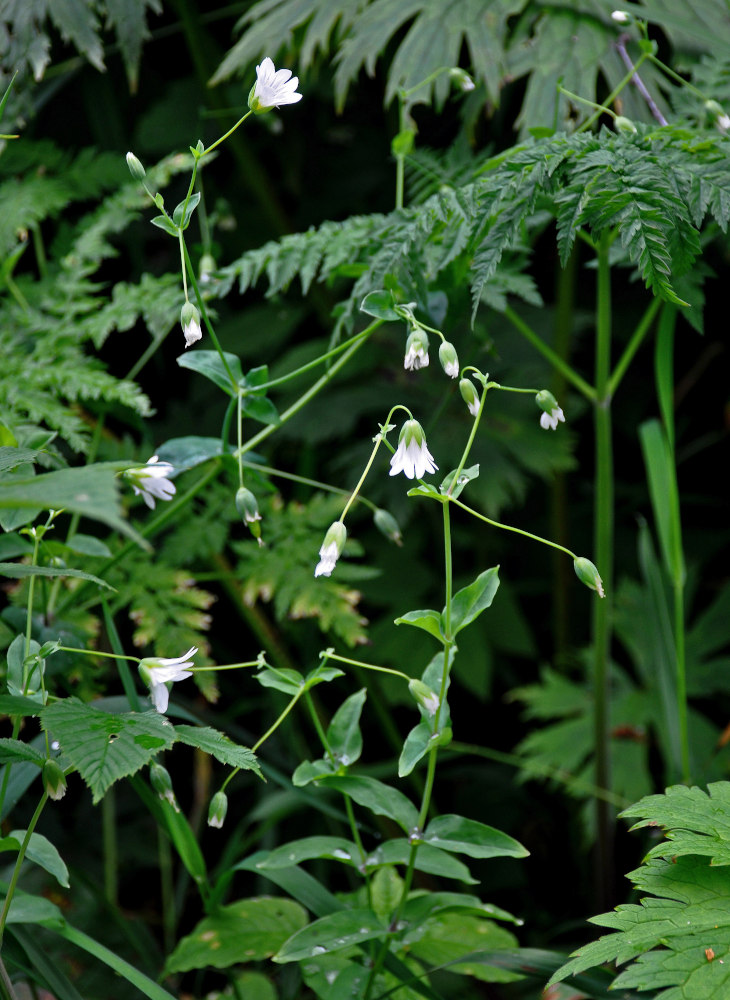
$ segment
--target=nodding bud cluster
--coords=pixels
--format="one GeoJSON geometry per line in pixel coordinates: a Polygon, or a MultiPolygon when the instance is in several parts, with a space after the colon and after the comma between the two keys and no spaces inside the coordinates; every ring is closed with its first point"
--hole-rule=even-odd
{"type": "Polygon", "coordinates": [[[207,822],[210,827],[221,828],[225,820],[228,808],[228,800],[226,795],[221,789],[213,797],[210,803],[207,822]]]}
{"type": "Polygon", "coordinates": [[[411,679],[408,685],[411,694],[418,705],[426,711],[429,716],[433,716],[438,711],[440,703],[437,694],[423,682],[416,679],[411,679]]]}
{"type": "Polygon", "coordinates": [[[444,371],[450,378],[457,378],[459,374],[459,363],[457,353],[453,345],[447,341],[443,341],[439,349],[439,360],[444,371]]]}
{"type": "Polygon", "coordinates": [[[471,415],[475,417],[478,415],[480,407],[480,399],[474,384],[471,379],[464,377],[459,381],[459,391],[467,406],[471,415]]]}
{"type": "Polygon", "coordinates": [[[194,343],[202,339],[202,333],[200,323],[200,315],[196,307],[191,302],[186,301],[182,307],[181,312],[181,324],[185,340],[185,348],[189,347],[194,343]]]}
{"type": "Polygon", "coordinates": [[[261,546],[262,545],[260,524],[258,523],[261,519],[256,498],[254,494],[245,487],[241,486],[238,490],[235,497],[235,505],[238,512],[242,519],[261,546]]]}
{"type": "Polygon", "coordinates": [[[565,422],[564,415],[555,398],[548,390],[542,390],[536,394],[535,401],[539,408],[543,411],[540,418],[540,424],[543,429],[549,429],[556,430],[559,422],[565,422]]]}
{"type": "Polygon", "coordinates": [[[145,169],[140,161],[131,151],[126,154],[126,162],[132,176],[139,181],[143,181],[146,175],[145,169]]]}
{"type": "Polygon", "coordinates": [[[160,799],[167,802],[173,807],[176,812],[180,811],[174,792],[170,775],[166,768],[157,762],[153,762],[150,767],[150,783],[160,799]]]}
{"type": "Polygon", "coordinates": [[[347,534],[345,526],[340,520],[332,524],[326,533],[325,537],[319,552],[320,559],[315,569],[314,576],[330,576],[339,557],[346,540],[347,534]]]}
{"type": "Polygon", "coordinates": [[[57,801],[63,798],[66,792],[67,786],[66,779],[63,771],[55,759],[50,758],[45,761],[42,772],[42,780],[44,789],[50,798],[57,801]]]}
{"type": "Polygon", "coordinates": [[[591,589],[596,591],[599,597],[604,598],[605,594],[601,578],[596,567],[591,561],[584,557],[577,557],[574,561],[574,567],[576,574],[581,582],[591,589]]]}
{"type": "Polygon", "coordinates": [[[404,368],[407,370],[418,370],[429,365],[429,339],[425,331],[419,328],[414,328],[407,338],[404,361],[404,368]]]}
{"type": "Polygon", "coordinates": [[[402,544],[402,536],[400,528],[397,521],[394,516],[384,509],[378,508],[374,514],[374,523],[384,536],[400,547],[402,544]]]}

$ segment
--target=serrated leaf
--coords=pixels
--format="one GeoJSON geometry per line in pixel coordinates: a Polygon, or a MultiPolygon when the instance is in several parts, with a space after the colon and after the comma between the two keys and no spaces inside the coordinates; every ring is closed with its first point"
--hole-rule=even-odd
{"type": "Polygon", "coordinates": [[[306,911],[295,901],[281,898],[259,897],[244,900],[219,908],[214,915],[204,918],[191,934],[182,939],[168,959],[165,968],[165,975],[211,966],[215,968],[227,968],[232,965],[270,958],[281,945],[306,923],[306,911]]]}
{"type": "Polygon", "coordinates": [[[273,960],[278,963],[298,961],[318,955],[344,949],[367,940],[379,939],[388,933],[388,929],[371,909],[358,909],[356,910],[344,910],[330,914],[315,921],[297,932],[282,945],[273,960]]]}
{"type": "Polygon", "coordinates": [[[59,742],[65,761],[77,769],[92,792],[94,805],[99,802],[110,785],[117,780],[135,773],[161,751],[172,747],[176,733],[168,721],[157,712],[129,713],[120,714],[103,712],[72,697],[45,707],[40,714],[42,728],[59,742]]]}
{"type": "MultiPolygon", "coordinates": [[[[20,761],[26,761],[38,765],[41,769],[46,761],[46,756],[31,746],[19,740],[8,737],[0,738],[0,763],[14,763],[20,761]]],[[[35,702],[31,702],[35,707],[34,714],[38,714],[41,706],[35,702]]],[[[13,701],[19,701],[30,702],[30,699],[13,698],[13,701]]]]}
{"type": "Polygon", "coordinates": [[[175,735],[182,742],[190,746],[196,747],[214,757],[222,763],[244,770],[250,770],[262,777],[259,765],[253,752],[248,748],[235,744],[224,734],[210,727],[201,727],[178,725],[175,728],[175,735]]]}

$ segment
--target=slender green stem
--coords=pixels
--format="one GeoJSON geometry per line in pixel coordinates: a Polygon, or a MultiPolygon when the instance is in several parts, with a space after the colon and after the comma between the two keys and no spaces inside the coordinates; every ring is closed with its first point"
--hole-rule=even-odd
{"type": "MultiPolygon", "coordinates": [[[[605,100],[605,105],[610,105],[627,85],[628,85],[642,64],[648,57],[648,53],[644,52],[634,66],[630,69],[605,100]]],[[[580,133],[589,129],[598,119],[603,112],[604,114],[604,107],[592,114],[576,131],[576,134],[580,133]]]]}
{"type": "Polygon", "coordinates": [[[358,498],[361,489],[376,457],[378,451],[384,439],[380,433],[376,437],[375,443],[369,459],[364,468],[359,480],[347,501],[339,520],[343,523],[347,513],[352,505],[358,498]]]}
{"type": "MultiPolygon", "coordinates": [[[[450,644],[453,640],[452,631],[452,605],[453,571],[449,504],[445,502],[442,506],[443,515],[445,586],[445,616],[444,629],[445,637],[450,644]]],[[[445,678],[447,671],[448,663],[445,655],[443,677],[445,678]]],[[[442,692],[445,687],[442,679],[442,692]]]]}
{"type": "Polygon", "coordinates": [[[225,371],[231,383],[233,394],[236,395],[240,392],[240,388],[231,370],[230,366],[210,320],[204,299],[200,291],[199,287],[182,231],[180,231],[180,244],[184,256],[183,267],[183,275],[186,268],[193,288],[200,313],[209,335],[220,358],[225,371]]]}
{"type": "MultiPolygon", "coordinates": [[[[258,463],[244,460],[244,468],[252,469],[272,477],[285,479],[341,496],[348,497],[352,495],[351,491],[320,481],[258,463]]],[[[358,502],[363,504],[373,511],[378,509],[377,504],[362,495],[358,494],[356,498],[358,502]]]]}
{"type": "Polygon", "coordinates": [[[610,377],[608,385],[608,395],[613,397],[624,375],[637,351],[643,342],[662,303],[661,299],[655,297],[650,303],[635,330],[629,342],[614,369],[610,377]]]}
{"type": "Polygon", "coordinates": [[[682,770],[682,779],[685,784],[691,784],[691,772],[687,704],[685,630],[684,591],[683,581],[675,579],[673,583],[674,625],[675,651],[676,655],[677,699],[680,735],[682,770]]]}
{"type": "MultiPolygon", "coordinates": [[[[611,629],[614,523],[614,499],[610,378],[611,348],[611,282],[609,257],[610,235],[606,233],[601,236],[598,253],[595,377],[596,400],[594,409],[596,461],[594,495],[594,543],[595,561],[606,592],[605,599],[593,602],[593,676],[594,732],[596,763],[596,785],[611,791],[610,744],[610,689],[609,662],[611,629]]],[[[604,799],[596,801],[599,893],[600,905],[609,905],[613,865],[612,849],[613,825],[611,811],[604,799]]]]}
{"type": "Polygon", "coordinates": [[[256,392],[265,391],[271,388],[288,382],[325,362],[331,358],[340,354],[352,344],[362,339],[366,339],[372,332],[370,326],[362,331],[309,362],[290,372],[285,375],[256,386],[256,392]]]}
{"type": "MultiPolygon", "coordinates": [[[[396,154],[396,185],[395,206],[396,210],[402,209],[404,200],[404,172],[405,156],[402,154],[396,154]]],[[[404,133],[406,126],[406,95],[402,92],[398,94],[399,108],[399,133],[404,133]]]]}
{"type": "Polygon", "coordinates": [[[163,939],[166,953],[170,954],[175,945],[177,920],[174,889],[171,845],[161,826],[157,826],[158,861],[160,876],[160,887],[163,933],[163,939]]]}
{"type": "Polygon", "coordinates": [[[9,910],[15,891],[25,855],[30,840],[48,798],[48,793],[44,791],[31,819],[20,847],[9,885],[8,890],[0,917],[0,945],[1,947],[9,910]]]}
{"type": "Polygon", "coordinates": [[[12,983],[6,969],[1,956],[0,957],[0,986],[2,989],[2,1000],[17,1000],[12,983]]]}
{"type": "Polygon", "coordinates": [[[596,398],[596,390],[590,385],[558,354],[541,339],[532,329],[511,307],[507,306],[504,311],[504,315],[513,325],[564,377],[572,385],[587,399],[594,402],[596,398]]]}
{"type": "Polygon", "coordinates": [[[494,527],[521,535],[563,552],[574,560],[578,557],[568,548],[550,540],[534,534],[528,531],[496,521],[466,505],[457,498],[451,497],[449,502],[455,504],[476,518],[494,527]]]}
{"type": "Polygon", "coordinates": [[[201,158],[208,154],[216,148],[238,129],[238,128],[253,112],[249,109],[236,123],[236,124],[217,140],[208,147],[200,154],[201,158]]]}
{"type": "Polygon", "coordinates": [[[321,659],[332,660],[355,666],[372,671],[389,674],[400,677],[407,682],[411,680],[410,676],[399,670],[376,665],[362,661],[356,660],[338,655],[333,650],[329,649],[319,655],[321,659]]]}
{"type": "Polygon", "coordinates": [[[261,745],[271,736],[291,711],[299,700],[304,692],[301,688],[290,701],[283,711],[260,739],[256,742],[252,748],[252,752],[256,752],[261,745]]]}
{"type": "Polygon", "coordinates": [[[470,434],[462,454],[460,461],[446,495],[451,496],[454,489],[464,468],[479,426],[488,390],[491,385],[485,385],[483,389],[478,412],[474,419],[470,434]]]}

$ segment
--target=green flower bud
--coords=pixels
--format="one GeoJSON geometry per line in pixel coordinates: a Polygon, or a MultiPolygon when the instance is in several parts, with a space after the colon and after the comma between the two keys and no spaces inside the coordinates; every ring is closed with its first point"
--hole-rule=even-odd
{"type": "Polygon", "coordinates": [[[215,828],[221,828],[225,820],[228,808],[228,800],[226,795],[221,789],[213,797],[210,803],[208,817],[208,825],[215,828]]]}
{"type": "Polygon", "coordinates": [[[619,115],[615,117],[614,122],[617,131],[631,134],[635,134],[637,130],[633,122],[628,118],[619,115]]]}
{"type": "Polygon", "coordinates": [[[140,161],[131,151],[126,154],[126,162],[132,176],[139,181],[143,181],[146,175],[145,169],[140,161]]]}
{"type": "Polygon", "coordinates": [[[459,374],[459,363],[457,354],[453,345],[447,341],[443,341],[439,349],[439,360],[444,371],[450,378],[457,378],[459,374]]]}
{"type": "Polygon", "coordinates": [[[340,520],[332,524],[328,530],[319,551],[320,558],[314,572],[315,578],[322,575],[330,576],[338,559],[346,540],[347,534],[345,526],[340,520]]]}
{"type": "Polygon", "coordinates": [[[257,502],[255,495],[245,487],[240,487],[236,493],[235,502],[236,509],[244,522],[248,527],[254,537],[261,543],[261,528],[258,522],[261,520],[257,502]]]}
{"type": "Polygon", "coordinates": [[[462,397],[467,405],[470,413],[475,417],[479,414],[480,400],[475,387],[471,379],[464,377],[459,381],[459,390],[462,397]]]}
{"type": "Polygon", "coordinates": [[[584,557],[579,557],[574,560],[574,567],[576,574],[581,582],[591,589],[597,592],[599,597],[604,598],[605,594],[601,578],[596,567],[591,561],[584,557]]]}
{"type": "Polygon", "coordinates": [[[186,348],[203,338],[200,324],[200,315],[196,307],[191,302],[186,301],[182,307],[181,312],[181,324],[185,340],[185,344],[186,348]]]}
{"type": "Polygon", "coordinates": [[[50,798],[57,801],[63,798],[66,792],[67,785],[64,773],[60,766],[55,759],[50,758],[45,761],[42,773],[42,779],[45,790],[50,798]]]}
{"type": "Polygon", "coordinates": [[[384,536],[399,546],[402,545],[402,535],[397,521],[392,514],[385,510],[378,508],[374,514],[374,523],[384,536]]]}
{"type": "Polygon", "coordinates": [[[174,808],[176,812],[180,811],[176,801],[169,772],[159,763],[153,762],[150,767],[150,783],[160,799],[168,802],[174,808]]]}
{"type": "Polygon", "coordinates": [[[463,92],[468,92],[475,89],[475,85],[471,77],[462,69],[458,67],[454,67],[449,70],[449,76],[463,92]]]}
{"type": "Polygon", "coordinates": [[[410,692],[417,704],[425,710],[429,716],[432,716],[438,711],[440,703],[437,694],[423,682],[416,679],[411,679],[408,685],[410,692]]]}

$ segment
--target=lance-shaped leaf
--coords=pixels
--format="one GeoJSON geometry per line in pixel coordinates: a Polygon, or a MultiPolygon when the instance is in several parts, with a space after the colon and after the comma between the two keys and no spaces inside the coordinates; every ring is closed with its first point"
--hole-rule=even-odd
{"type": "Polygon", "coordinates": [[[437,611],[430,609],[422,609],[409,612],[393,621],[396,625],[403,624],[407,624],[426,631],[443,643],[444,637],[441,627],[441,617],[437,611]]]}
{"type": "Polygon", "coordinates": [[[357,910],[342,910],[319,919],[296,933],[284,943],[272,960],[279,963],[298,961],[350,947],[364,941],[380,938],[388,934],[388,928],[371,909],[359,909],[357,910]]]}
{"type": "MultiPolygon", "coordinates": [[[[491,605],[499,585],[498,571],[500,567],[494,567],[483,572],[469,585],[456,593],[453,598],[451,613],[451,630],[453,636],[477,618],[480,613],[491,605]]],[[[446,615],[445,609],[441,616],[441,627],[445,629],[446,615]]]]}
{"type": "MultiPolygon", "coordinates": [[[[68,888],[70,884],[68,870],[56,847],[44,836],[34,832],[30,837],[25,853],[27,859],[34,862],[54,876],[62,887],[68,888]]],[[[0,851],[11,851],[18,852],[26,835],[27,830],[13,830],[5,837],[0,839],[0,851]]]]}
{"type": "Polygon", "coordinates": [[[512,857],[526,857],[529,852],[518,842],[506,834],[488,825],[453,814],[446,814],[437,817],[430,822],[423,834],[423,842],[444,850],[462,853],[475,858],[485,858],[505,856],[512,857]]]}
{"type": "Polygon", "coordinates": [[[348,766],[358,760],[362,752],[363,742],[359,724],[360,718],[368,691],[364,688],[347,698],[333,716],[327,731],[327,742],[338,764],[348,766]]]}
{"type": "Polygon", "coordinates": [[[356,844],[344,838],[331,836],[313,836],[291,842],[273,850],[261,861],[257,864],[257,868],[268,869],[289,867],[303,861],[319,858],[335,859],[344,862],[357,862],[360,858],[360,854],[356,844]]]}
{"type": "Polygon", "coordinates": [[[408,832],[417,826],[418,812],[409,799],[400,791],[373,778],[364,776],[346,776],[334,775],[322,777],[317,783],[325,787],[332,787],[348,795],[360,805],[370,809],[376,814],[387,816],[408,832]]]}

